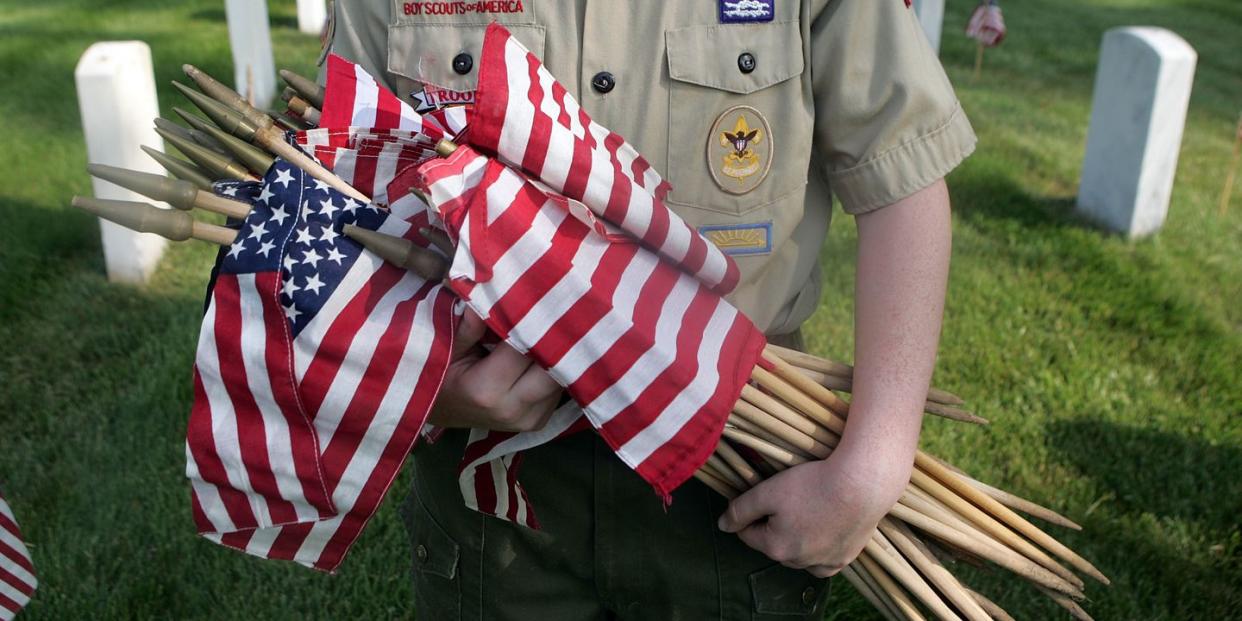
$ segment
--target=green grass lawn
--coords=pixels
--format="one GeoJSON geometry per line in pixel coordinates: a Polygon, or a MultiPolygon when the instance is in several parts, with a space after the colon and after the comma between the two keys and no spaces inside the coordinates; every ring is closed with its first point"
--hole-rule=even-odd
{"type": "MultiPolygon", "coordinates": [[[[985,480],[1057,508],[1086,526],[1083,533],[1056,532],[1113,578],[1112,588],[1091,585],[1089,609],[1100,619],[1219,619],[1239,616],[1242,590],[1242,187],[1224,218],[1215,211],[1242,96],[1242,6],[1234,0],[1048,0],[1004,4],[1012,35],[987,56],[982,79],[971,81],[974,46],[958,34],[973,3],[955,0],[948,7],[942,57],[981,139],[978,153],[949,178],[955,206],[955,253],[937,384],[964,395],[994,425],[981,429],[930,419],[924,445],[985,480]],[[1133,243],[1086,228],[1072,216],[1100,35],[1106,28],[1126,24],[1165,25],[1188,39],[1201,54],[1169,221],[1158,238],[1133,243]]],[[[390,498],[336,577],[246,557],[198,539],[191,528],[182,446],[190,396],[190,371],[211,248],[188,244],[173,247],[149,287],[110,286],[104,278],[97,224],[66,206],[70,195],[90,192],[71,69],[84,49],[98,39],[143,39],[152,46],[160,84],[178,76],[181,62],[192,62],[219,76],[231,73],[221,1],[130,0],[114,2],[0,0],[0,143],[6,164],[0,174],[0,483],[26,529],[43,583],[25,619],[132,618],[411,618],[407,543],[390,498]]],[[[850,357],[854,223],[839,216],[823,256],[830,291],[807,329],[817,352],[850,357]]],[[[965,568],[971,582],[1023,620],[1057,617],[1060,611],[1012,578],[965,568]]],[[[277,64],[309,71],[318,41],[296,32],[292,1],[272,6],[277,64]]],[[[829,618],[876,618],[841,580],[829,618]]],[[[170,87],[160,86],[165,112],[179,102],[170,87]]]]}

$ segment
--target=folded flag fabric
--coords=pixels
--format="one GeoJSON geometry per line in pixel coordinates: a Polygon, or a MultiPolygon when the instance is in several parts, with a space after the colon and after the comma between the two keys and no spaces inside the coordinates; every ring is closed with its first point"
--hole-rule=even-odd
{"type": "Polygon", "coordinates": [[[14,515],[2,494],[0,494],[0,621],[11,621],[27,604],[38,586],[38,582],[29,551],[24,543],[21,533],[14,515]]]}
{"type": "Polygon", "coordinates": [[[428,224],[426,210],[406,202],[402,211],[391,212],[347,198],[280,159],[260,183],[237,183],[219,188],[254,205],[221,264],[201,330],[196,356],[194,402],[187,434],[187,474],[192,483],[194,515],[201,535],[219,543],[263,557],[291,560],[328,572],[336,567],[373,514],[414,443],[447,368],[454,325],[454,297],[440,282],[429,282],[384,261],[339,233],[347,222],[423,243],[416,229],[428,224]]]}
{"type": "Polygon", "coordinates": [[[714,449],[726,419],[758,359],[766,340],[747,318],[709,288],[647,248],[600,221],[564,197],[546,191],[516,170],[463,146],[446,159],[431,160],[417,168],[418,184],[457,244],[448,284],[504,341],[532,358],[564,386],[617,455],[665,497],[692,475],[714,449]]]}
{"type": "Polygon", "coordinates": [[[505,28],[493,22],[485,33],[474,106],[469,115],[468,143],[528,173],[562,195],[580,201],[601,218],[613,224],[723,295],[733,290],[741,277],[735,262],[664,205],[670,187],[629,142],[596,123],[532,53],[520,44],[505,28]]]}
{"type": "Polygon", "coordinates": [[[972,13],[966,29],[967,36],[977,40],[985,47],[992,47],[1001,43],[1007,32],[1001,9],[997,0],[984,0],[972,13]]]}

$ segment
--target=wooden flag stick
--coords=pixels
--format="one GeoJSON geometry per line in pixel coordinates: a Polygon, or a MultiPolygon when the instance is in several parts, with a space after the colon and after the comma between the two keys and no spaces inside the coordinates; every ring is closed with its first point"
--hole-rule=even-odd
{"type": "Polygon", "coordinates": [[[738,415],[761,427],[790,444],[820,459],[826,458],[831,451],[831,447],[837,444],[836,438],[827,438],[831,446],[808,434],[802,429],[795,428],[785,421],[782,417],[774,415],[766,408],[762,408],[747,400],[740,400],[734,404],[733,412],[738,415]]]}
{"type": "Polygon", "coordinates": [[[990,496],[1005,506],[1043,520],[1072,530],[1081,531],[1082,526],[1054,511],[1023,498],[991,486],[961,473],[956,473],[960,478],[980,491],[990,496]]]}
{"type": "Polygon", "coordinates": [[[900,616],[910,621],[926,621],[925,617],[921,614],[904,590],[894,582],[893,578],[877,563],[868,551],[864,551],[857,559],[867,573],[871,575],[884,593],[890,597],[896,606],[900,616]]]}
{"type": "MultiPolygon", "coordinates": [[[[930,400],[930,395],[924,404],[924,413],[961,422],[982,425],[990,424],[989,420],[954,406],[930,400]]],[[[826,374],[794,365],[797,370],[819,384],[831,390],[849,393],[852,392],[853,378],[845,378],[826,374]]]]}
{"type": "Polygon", "coordinates": [[[942,621],[961,621],[960,617],[950,609],[936,592],[927,582],[892,545],[882,533],[876,531],[867,543],[864,549],[900,584],[926,606],[942,621]]]}
{"type": "Polygon", "coordinates": [[[916,467],[912,473],[910,481],[944,504],[957,514],[1000,542],[1041,565],[1078,588],[1082,588],[1082,580],[1052,558],[1048,554],[1014,532],[994,517],[964,499],[916,467]]]}
{"type": "Polygon", "coordinates": [[[976,81],[980,78],[983,61],[985,47],[981,41],[978,44],[972,80],[976,81]]]}
{"type": "Polygon", "coordinates": [[[879,524],[880,531],[915,568],[970,621],[991,621],[989,616],[975,601],[956,578],[934,558],[930,551],[904,526],[899,522],[885,517],[879,524]]]}
{"type": "Polygon", "coordinates": [[[739,475],[726,463],[719,456],[712,454],[707,458],[706,465],[710,467],[712,473],[738,491],[745,491],[750,487],[744,479],[739,475]]]}
{"type": "Polygon", "coordinates": [[[886,601],[882,597],[880,591],[870,583],[863,579],[860,574],[865,572],[856,571],[852,565],[843,568],[840,573],[855,589],[861,595],[888,621],[903,621],[890,607],[890,600],[886,601]]]}
{"type": "Polygon", "coordinates": [[[1082,598],[1082,592],[1061,578],[1009,548],[1002,546],[987,538],[975,538],[965,534],[952,527],[899,503],[890,510],[889,515],[902,521],[946,543],[994,563],[1017,575],[1038,585],[1047,587],[1074,597],[1082,598]]]}
{"type": "Polygon", "coordinates": [[[1080,621],[1094,621],[1092,617],[1079,605],[1072,599],[1060,593],[1041,587],[1037,587],[1046,595],[1059,605],[1069,611],[1072,616],[1080,621]]]}
{"type": "MultiPolygon", "coordinates": [[[[799,351],[770,344],[765,349],[770,353],[796,367],[830,376],[852,379],[854,370],[852,366],[846,364],[825,359],[799,351]]],[[[964,404],[963,399],[951,393],[930,387],[927,400],[951,406],[958,406],[964,404]]]]}
{"type": "Polygon", "coordinates": [[[991,617],[996,621],[1016,621],[1013,617],[1008,614],[1004,609],[983,595],[973,590],[967,589],[968,592],[991,617]]]}
{"type": "Polygon", "coordinates": [[[730,414],[726,423],[756,438],[808,461],[817,460],[815,456],[785,441],[778,436],[771,433],[762,427],[746,419],[735,414],[730,414]]]}
{"type": "Polygon", "coordinates": [[[763,479],[745,459],[727,442],[722,440],[716,447],[716,452],[725,462],[729,464],[736,473],[746,481],[748,487],[752,487],[759,484],[763,479]]]}
{"type": "Polygon", "coordinates": [[[915,459],[916,466],[931,475],[962,496],[995,516],[1023,535],[1103,584],[1110,584],[1109,579],[1090,563],[1067,547],[1030,523],[996,500],[961,480],[941,464],[919,450],[915,459]]]}
{"type": "Polygon", "coordinates": [[[700,469],[693,473],[694,478],[705,484],[714,491],[724,497],[730,500],[735,498],[740,494],[726,483],[715,476],[700,469]]]}
{"type": "Polygon", "coordinates": [[[791,467],[809,462],[808,459],[749,434],[735,427],[726,426],[723,432],[724,436],[731,441],[748,447],[769,457],[785,467],[791,467]]]}
{"type": "Polygon", "coordinates": [[[1232,195],[1233,184],[1240,157],[1242,154],[1242,115],[1240,115],[1235,134],[1232,155],[1226,177],[1224,186],[1219,203],[1219,214],[1223,216],[1226,212],[1232,195]]]}

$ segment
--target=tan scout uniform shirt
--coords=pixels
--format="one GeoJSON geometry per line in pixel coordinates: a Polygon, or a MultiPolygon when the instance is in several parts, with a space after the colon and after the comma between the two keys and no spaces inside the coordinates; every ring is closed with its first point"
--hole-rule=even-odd
{"type": "Polygon", "coordinates": [[[537,55],[598,122],[629,139],[672,184],[669,206],[737,259],[744,279],[729,299],[770,335],[795,331],[817,306],[821,284],[817,258],[831,217],[831,194],[837,195],[847,213],[859,214],[893,203],[943,177],[974,149],[975,136],[913,13],[902,0],[743,0],[499,0],[469,1],[336,0],[330,50],[358,63],[409,102],[461,100],[475,87],[485,24],[499,21],[537,55]],[[746,6],[771,11],[770,21],[746,21],[746,6]],[[602,71],[612,75],[612,89],[598,88],[600,81],[602,71]],[[744,23],[722,23],[741,15],[744,23]]]}

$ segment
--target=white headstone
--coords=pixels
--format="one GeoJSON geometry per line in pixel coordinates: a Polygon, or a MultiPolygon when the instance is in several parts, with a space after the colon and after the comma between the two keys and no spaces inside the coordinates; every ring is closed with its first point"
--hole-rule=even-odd
{"type": "Polygon", "coordinates": [[[1091,118],[1077,204],[1080,211],[1109,229],[1134,238],[1159,231],[1165,219],[1172,189],[1197,58],[1197,54],[1187,42],[1171,31],[1152,27],[1123,27],[1109,30],[1104,35],[1094,90],[1091,118]]]}
{"type": "Polygon", "coordinates": [[[297,0],[298,26],[299,30],[304,33],[314,35],[320,34],[323,26],[327,19],[325,0],[297,0]]]}
{"type": "Polygon", "coordinates": [[[254,102],[259,108],[268,108],[276,92],[277,84],[270,34],[269,20],[266,2],[257,0],[225,0],[229,37],[234,65],[234,76],[235,90],[254,102]]]}
{"type": "MultiPolygon", "coordinates": [[[[154,131],[152,122],[159,112],[150,48],[141,41],[98,42],[87,49],[76,66],[75,78],[89,162],[160,174],[165,171],[139,149],[141,144],[163,150],[163,139],[154,131]]],[[[101,233],[108,277],[113,282],[143,283],[151,275],[166,245],[166,240],[156,235],[139,233],[101,219],[101,233]]],[[[97,198],[151,202],[147,198],[105,181],[93,178],[93,192],[97,198]]]]}
{"type": "Polygon", "coordinates": [[[914,0],[913,5],[920,22],[934,51],[939,52],[944,13],[944,0],[914,0]]]}

